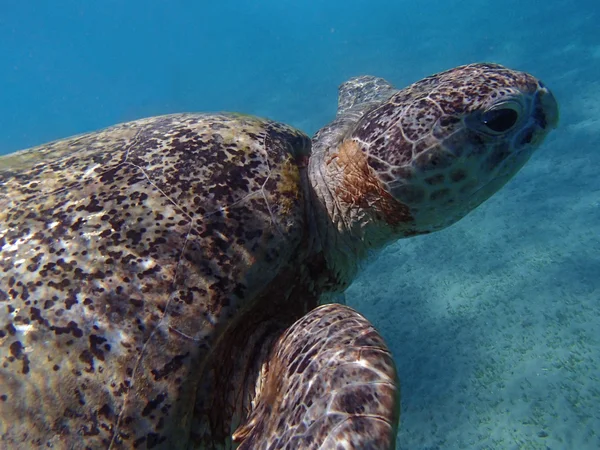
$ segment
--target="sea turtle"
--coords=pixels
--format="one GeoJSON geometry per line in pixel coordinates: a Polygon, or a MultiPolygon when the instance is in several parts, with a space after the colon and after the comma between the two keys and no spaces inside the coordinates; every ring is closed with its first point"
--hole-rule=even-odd
{"type": "Polygon", "coordinates": [[[239,114],[177,114],[139,120],[19,152],[0,159],[0,441],[2,448],[109,449],[131,448],[350,449],[394,449],[399,416],[399,390],[394,363],[384,341],[370,323],[350,307],[329,302],[349,285],[367,255],[398,239],[435,231],[454,223],[493,194],[518,171],[558,120],[557,104],[549,90],[532,76],[492,64],[471,64],[440,73],[398,91],[382,79],[369,76],[357,77],[340,86],[338,116],[311,140],[300,131],[280,123],[239,114]]]}

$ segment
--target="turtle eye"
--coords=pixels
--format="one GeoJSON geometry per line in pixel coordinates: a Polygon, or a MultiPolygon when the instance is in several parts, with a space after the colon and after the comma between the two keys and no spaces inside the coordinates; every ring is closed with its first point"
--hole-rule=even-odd
{"type": "Polygon", "coordinates": [[[494,133],[505,133],[515,126],[519,119],[520,113],[520,108],[512,105],[503,105],[486,111],[481,115],[481,120],[484,126],[490,131],[494,133]]]}

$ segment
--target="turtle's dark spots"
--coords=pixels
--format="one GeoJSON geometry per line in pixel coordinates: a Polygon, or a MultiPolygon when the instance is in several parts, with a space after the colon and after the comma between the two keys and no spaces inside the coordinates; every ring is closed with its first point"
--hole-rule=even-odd
{"type": "Polygon", "coordinates": [[[47,327],[49,324],[48,320],[44,319],[41,315],[41,310],[37,308],[31,306],[30,311],[30,318],[32,321],[36,321],[40,324],[45,324],[47,327]]]}
{"type": "Polygon", "coordinates": [[[92,436],[96,436],[100,434],[100,431],[97,425],[97,420],[94,416],[92,420],[91,426],[85,425],[82,427],[83,435],[84,436],[88,437],[92,436]]]}
{"type": "Polygon", "coordinates": [[[68,311],[72,306],[78,303],[76,293],[80,292],[78,287],[76,290],[69,290],[69,292],[65,300],[65,307],[68,311]]]}
{"type": "Polygon", "coordinates": [[[437,185],[444,183],[445,179],[445,175],[440,173],[429,177],[425,178],[425,181],[427,184],[432,186],[437,185]]]}
{"type": "Polygon", "coordinates": [[[395,198],[399,199],[399,200],[408,204],[417,204],[422,203],[425,199],[425,193],[424,189],[418,186],[407,184],[409,185],[401,185],[397,187],[392,188],[392,192],[395,198]]]}
{"type": "Polygon", "coordinates": [[[53,330],[56,335],[67,334],[72,333],[74,337],[78,338],[83,336],[83,332],[77,325],[74,321],[70,321],[67,325],[66,327],[61,327],[51,326],[50,329],[53,330]]]}
{"type": "Polygon", "coordinates": [[[453,171],[452,171],[450,175],[451,180],[454,182],[459,182],[467,178],[467,173],[465,170],[461,169],[457,169],[453,171]]]}
{"type": "Polygon", "coordinates": [[[131,304],[137,308],[139,308],[143,306],[144,302],[142,299],[140,299],[130,298],[129,301],[131,304]]]}
{"type": "Polygon", "coordinates": [[[372,400],[372,396],[370,399],[367,395],[363,395],[359,390],[355,389],[349,392],[341,394],[339,399],[337,399],[337,403],[341,411],[345,413],[355,415],[360,414],[364,412],[364,403],[372,400]]]}
{"type": "Polygon", "coordinates": [[[22,351],[23,347],[20,341],[16,341],[11,344],[9,348],[11,355],[18,359],[22,356],[22,351]]]}
{"type": "Polygon", "coordinates": [[[31,263],[27,266],[27,270],[30,272],[36,272],[39,268],[41,259],[43,258],[43,254],[39,253],[37,255],[30,259],[31,263]]]}
{"type": "Polygon", "coordinates": [[[113,412],[108,404],[104,404],[98,411],[98,415],[104,417],[108,420],[111,420],[113,416],[113,412]]]}
{"type": "Polygon", "coordinates": [[[312,361],[313,357],[318,353],[319,349],[317,349],[319,348],[313,349],[303,356],[303,358],[298,367],[296,370],[297,373],[303,373],[307,367],[312,361]]]}
{"type": "Polygon", "coordinates": [[[104,353],[100,347],[100,345],[106,342],[106,338],[92,334],[89,338],[89,346],[91,351],[95,357],[101,361],[104,361],[104,353]]]}
{"type": "Polygon", "coordinates": [[[152,276],[160,272],[161,272],[162,269],[160,265],[156,265],[156,266],[150,268],[144,271],[137,274],[137,275],[139,279],[143,279],[145,277],[154,277],[152,276]]]}
{"type": "Polygon", "coordinates": [[[79,360],[83,362],[84,363],[89,365],[90,366],[84,370],[89,373],[94,372],[94,364],[93,357],[92,353],[88,350],[84,350],[79,356],[79,360]]]}
{"type": "Polygon", "coordinates": [[[525,132],[522,135],[519,141],[519,146],[524,146],[531,143],[533,139],[534,133],[532,129],[530,129],[525,132]]]}
{"type": "Polygon", "coordinates": [[[150,372],[154,375],[155,380],[158,381],[167,377],[172,373],[173,373],[180,369],[183,365],[183,360],[189,356],[189,353],[182,355],[178,355],[173,358],[160,370],[154,369],[150,372]]]}
{"type": "Polygon", "coordinates": [[[117,172],[118,173],[120,166],[116,167],[108,170],[103,173],[99,179],[100,182],[107,184],[112,184],[115,180],[117,172]]]}
{"type": "Polygon", "coordinates": [[[85,223],[86,221],[81,217],[79,217],[76,221],[71,224],[70,229],[71,231],[76,232],[74,231],[79,231],[85,223]]]}
{"type": "Polygon", "coordinates": [[[8,359],[12,361],[17,360],[22,360],[22,366],[21,373],[26,375],[29,371],[29,359],[27,355],[23,353],[23,344],[19,341],[15,341],[10,345],[9,350],[12,356],[8,359]]]}
{"type": "Polygon", "coordinates": [[[388,164],[384,163],[377,159],[369,155],[368,159],[368,163],[370,167],[371,167],[378,172],[383,173],[384,173],[390,169],[388,168],[390,168],[388,164]]]}
{"type": "Polygon", "coordinates": [[[447,152],[443,151],[430,151],[423,153],[415,159],[414,166],[420,171],[425,172],[429,172],[435,170],[445,169],[451,166],[455,159],[453,155],[447,152]]]}
{"type": "Polygon", "coordinates": [[[434,191],[430,194],[430,198],[432,201],[436,201],[447,198],[450,196],[451,192],[449,189],[445,188],[435,191],[434,191]]]}
{"type": "Polygon", "coordinates": [[[445,115],[440,118],[439,122],[440,126],[444,127],[448,127],[455,124],[460,123],[461,119],[457,117],[445,115]]]}
{"type": "Polygon", "coordinates": [[[154,448],[158,445],[166,441],[166,437],[160,435],[156,433],[148,433],[147,435],[147,439],[146,444],[148,449],[150,449],[154,448]]]}
{"type": "Polygon", "coordinates": [[[143,232],[142,231],[134,230],[128,230],[126,233],[126,238],[131,241],[132,245],[136,246],[140,243],[143,236],[143,232]]]}
{"type": "MultiPolygon", "coordinates": [[[[96,271],[90,275],[91,278],[101,280],[107,277],[107,273],[101,270],[98,270],[96,271]]],[[[97,293],[104,292],[104,288],[97,288],[97,293]]]]}
{"type": "Polygon", "coordinates": [[[121,397],[129,391],[129,387],[130,383],[126,380],[125,382],[119,384],[119,386],[117,390],[112,392],[117,397],[121,397]]]}
{"type": "Polygon", "coordinates": [[[85,210],[89,213],[94,213],[103,211],[103,207],[99,200],[98,200],[96,195],[92,195],[88,204],[87,205],[78,207],[76,210],[79,211],[85,210]]]}
{"type": "Polygon", "coordinates": [[[165,400],[166,396],[164,394],[160,394],[152,400],[148,401],[141,414],[144,417],[148,416],[152,412],[165,400]]]}

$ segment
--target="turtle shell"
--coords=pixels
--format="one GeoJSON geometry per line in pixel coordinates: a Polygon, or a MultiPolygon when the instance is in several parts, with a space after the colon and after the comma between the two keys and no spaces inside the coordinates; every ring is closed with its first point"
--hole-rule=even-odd
{"type": "Polygon", "coordinates": [[[37,147],[0,158],[0,434],[4,446],[48,446],[58,448],[178,447],[188,442],[200,369],[210,349],[239,310],[251,308],[253,302],[283,267],[305,236],[305,165],[310,149],[310,138],[289,126],[253,117],[231,114],[178,114],[140,120],[37,147]]]}

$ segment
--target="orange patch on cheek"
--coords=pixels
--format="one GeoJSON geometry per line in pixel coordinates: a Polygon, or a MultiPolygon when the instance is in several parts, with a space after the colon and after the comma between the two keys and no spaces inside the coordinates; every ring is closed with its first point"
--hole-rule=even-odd
{"type": "Polygon", "coordinates": [[[329,164],[335,160],[343,172],[343,180],[336,192],[337,196],[343,203],[365,209],[392,226],[415,221],[408,206],[400,202],[390,194],[369,165],[366,154],[362,151],[358,143],[350,138],[340,144],[338,151],[327,163],[329,164]]]}

